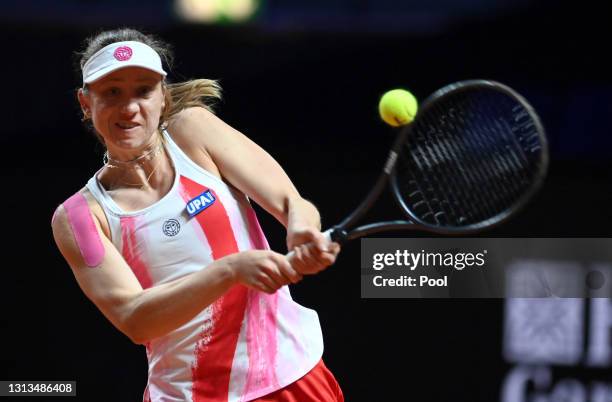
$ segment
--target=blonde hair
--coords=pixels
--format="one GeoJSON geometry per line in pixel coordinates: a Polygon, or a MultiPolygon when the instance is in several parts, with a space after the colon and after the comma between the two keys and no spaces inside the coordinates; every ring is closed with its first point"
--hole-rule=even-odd
{"type": "Polygon", "coordinates": [[[214,113],[213,107],[221,98],[221,88],[217,80],[205,79],[194,79],[188,81],[177,83],[165,84],[165,98],[166,106],[160,118],[160,128],[174,116],[183,110],[192,107],[203,107],[214,113]]]}

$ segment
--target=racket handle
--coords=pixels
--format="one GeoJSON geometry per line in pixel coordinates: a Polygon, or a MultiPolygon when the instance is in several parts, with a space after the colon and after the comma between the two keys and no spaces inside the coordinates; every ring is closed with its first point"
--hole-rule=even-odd
{"type": "Polygon", "coordinates": [[[335,229],[331,228],[322,233],[324,234],[323,235],[328,242],[331,242],[332,240],[332,233],[334,230],[335,229]]]}
{"type": "MultiPolygon", "coordinates": [[[[331,242],[332,237],[332,233],[334,230],[335,229],[331,228],[322,233],[324,234],[323,235],[328,242],[331,242]]],[[[286,257],[289,261],[291,265],[292,263],[292,262],[295,257],[295,253],[294,251],[290,251],[286,254],[286,257]]]]}

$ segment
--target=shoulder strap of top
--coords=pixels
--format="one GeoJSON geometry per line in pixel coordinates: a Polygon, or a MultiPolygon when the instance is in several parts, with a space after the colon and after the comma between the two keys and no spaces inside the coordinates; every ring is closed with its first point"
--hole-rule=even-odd
{"type": "Polygon", "coordinates": [[[175,168],[181,168],[176,165],[180,165],[185,162],[190,161],[190,159],[175,142],[172,137],[165,128],[162,132],[163,137],[167,146],[166,147],[167,151],[175,164],[175,168]]]}
{"type": "Polygon", "coordinates": [[[116,215],[121,215],[123,211],[117,205],[103,188],[97,177],[100,171],[98,171],[87,181],[86,187],[92,195],[101,206],[104,210],[116,215]]]}
{"type": "Polygon", "coordinates": [[[172,137],[167,130],[163,130],[163,135],[166,141],[168,151],[172,158],[178,173],[186,172],[195,172],[202,174],[220,185],[227,186],[221,179],[199,165],[190,158],[179,146],[172,138],[172,137]]]}

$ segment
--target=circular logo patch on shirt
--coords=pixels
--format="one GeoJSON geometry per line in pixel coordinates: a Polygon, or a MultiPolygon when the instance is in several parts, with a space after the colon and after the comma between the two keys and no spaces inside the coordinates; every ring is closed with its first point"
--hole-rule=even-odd
{"type": "Polygon", "coordinates": [[[129,60],[132,56],[133,53],[131,48],[127,46],[119,46],[114,52],[114,57],[119,61],[124,61],[129,60]]]}
{"type": "Polygon", "coordinates": [[[167,236],[172,237],[176,235],[180,232],[180,223],[175,219],[169,219],[164,222],[163,227],[163,233],[167,236]]]}

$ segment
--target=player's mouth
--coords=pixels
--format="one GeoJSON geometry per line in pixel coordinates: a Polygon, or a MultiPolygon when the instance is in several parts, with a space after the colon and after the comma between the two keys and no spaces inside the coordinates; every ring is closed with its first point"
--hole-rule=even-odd
{"type": "Polygon", "coordinates": [[[137,123],[131,122],[117,122],[115,125],[119,128],[123,130],[130,130],[136,127],[141,126],[137,123]]]}

